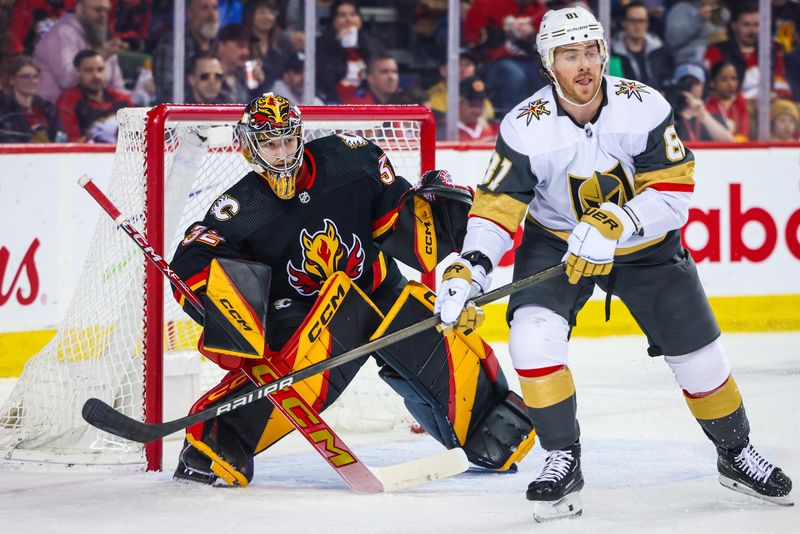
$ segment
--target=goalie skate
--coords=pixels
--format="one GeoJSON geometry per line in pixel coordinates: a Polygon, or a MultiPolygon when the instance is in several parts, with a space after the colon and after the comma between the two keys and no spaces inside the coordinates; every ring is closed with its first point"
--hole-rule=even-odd
{"type": "Polygon", "coordinates": [[[534,502],[534,520],[539,523],[558,519],[579,517],[582,513],[582,503],[580,497],[580,491],[584,484],[580,466],[580,444],[577,443],[566,449],[549,451],[542,472],[529,486],[526,495],[527,499],[534,502]]]}
{"type": "Polygon", "coordinates": [[[790,494],[792,486],[790,478],[779,468],[761,456],[752,445],[748,444],[741,449],[727,450],[718,447],[718,467],[720,484],[729,489],[783,506],[793,506],[794,502],[790,494]]]}

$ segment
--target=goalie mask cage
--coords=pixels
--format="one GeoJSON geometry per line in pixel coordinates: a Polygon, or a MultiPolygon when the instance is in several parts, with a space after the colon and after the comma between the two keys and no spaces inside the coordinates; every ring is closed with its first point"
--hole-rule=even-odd
{"type": "MultiPolygon", "coordinates": [[[[193,402],[225,373],[202,359],[195,349],[200,329],[177,307],[165,278],[105,214],[101,214],[70,306],[52,341],[28,361],[13,391],[0,408],[0,460],[76,465],[120,465],[157,470],[161,469],[162,441],[141,445],[90,427],[81,417],[82,404],[89,398],[98,397],[127,415],[153,424],[185,415],[193,402]],[[170,384],[164,389],[165,371],[170,384]]],[[[214,199],[250,170],[239,149],[234,127],[244,108],[239,105],[161,105],[151,109],[133,108],[118,112],[119,134],[107,195],[168,261],[189,225],[203,218],[214,199]]],[[[377,143],[388,155],[398,174],[414,184],[424,170],[435,168],[435,127],[431,111],[421,106],[301,106],[306,141],[333,133],[360,135],[377,143]]],[[[334,408],[354,389],[355,407],[339,408],[354,428],[371,418],[382,424],[408,415],[393,413],[362,415],[358,410],[404,411],[399,397],[387,402],[388,388],[371,392],[354,383],[334,408]]],[[[370,381],[380,382],[373,372],[370,381]]]]}

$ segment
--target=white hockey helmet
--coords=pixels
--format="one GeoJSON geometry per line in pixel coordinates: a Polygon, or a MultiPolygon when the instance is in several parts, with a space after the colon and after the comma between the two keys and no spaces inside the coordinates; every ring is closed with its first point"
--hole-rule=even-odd
{"type": "Polygon", "coordinates": [[[543,65],[553,81],[559,94],[563,97],[562,93],[553,71],[555,52],[558,47],[587,42],[597,42],[599,52],[602,58],[601,74],[605,72],[608,61],[608,47],[602,26],[590,11],[580,6],[576,6],[555,10],[548,11],[543,18],[536,39],[537,48],[543,65]]]}

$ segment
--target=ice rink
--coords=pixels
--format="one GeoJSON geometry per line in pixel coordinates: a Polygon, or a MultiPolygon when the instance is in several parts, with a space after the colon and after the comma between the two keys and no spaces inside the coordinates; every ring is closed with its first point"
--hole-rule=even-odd
{"type": "MultiPolygon", "coordinates": [[[[256,477],[248,489],[189,486],[172,482],[178,442],[167,442],[164,473],[57,472],[0,471],[0,528],[1,532],[106,534],[323,532],[330,533],[526,533],[530,532],[601,533],[763,533],[800,531],[800,505],[786,509],[731,492],[717,483],[715,451],[692,417],[664,359],[647,357],[644,337],[637,337],[576,339],[571,344],[570,364],[576,383],[583,443],[583,517],[544,524],[533,523],[531,505],[523,497],[528,483],[538,474],[543,460],[542,449],[535,447],[515,474],[468,473],[395,494],[365,496],[352,493],[302,439],[291,436],[256,459],[256,477]]],[[[750,419],[753,445],[800,484],[800,333],[727,334],[723,338],[750,419]]],[[[370,465],[390,465],[440,451],[433,439],[398,428],[387,433],[366,435],[341,433],[351,447],[370,465]]],[[[13,381],[0,379],[0,400],[8,394],[13,381]]],[[[506,346],[494,345],[500,359],[507,365],[506,346]]]]}

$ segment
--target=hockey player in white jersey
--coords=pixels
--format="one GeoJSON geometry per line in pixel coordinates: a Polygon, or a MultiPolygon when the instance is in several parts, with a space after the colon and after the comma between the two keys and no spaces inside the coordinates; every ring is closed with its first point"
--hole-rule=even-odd
{"type": "Polygon", "coordinates": [[[692,413],[717,450],[721,485],[782,505],[791,505],[791,479],[750,445],[748,419],[720,341],[720,331],[688,252],[681,246],[680,235],[694,187],[694,157],[676,135],[671,107],[658,92],[636,81],[604,75],[608,54],[602,27],[590,12],[578,6],[546,13],[536,40],[550,83],[506,115],[483,182],[476,194],[460,259],[444,272],[436,303],[444,327],[460,329],[475,327],[464,307],[468,300],[488,289],[492,269],[512,244],[512,237],[524,217],[524,238],[515,255],[514,280],[566,260],[566,275],[539,284],[511,296],[507,318],[511,327],[509,348],[539,440],[547,455],[542,473],[528,487],[527,498],[533,502],[536,521],[581,514],[579,493],[583,486],[575,388],[567,359],[567,342],[576,317],[597,284],[608,294],[620,297],[647,336],[651,356],[664,355],[692,413]]]}

